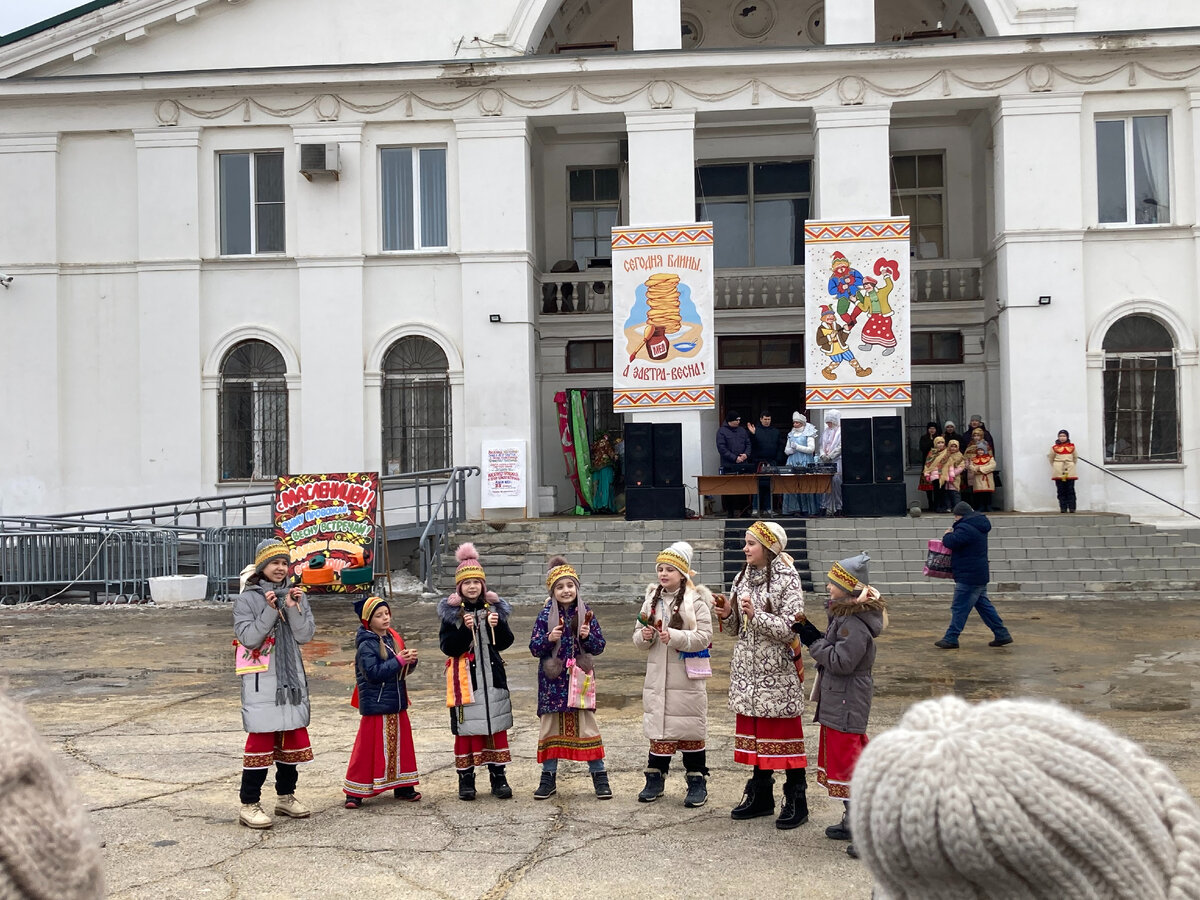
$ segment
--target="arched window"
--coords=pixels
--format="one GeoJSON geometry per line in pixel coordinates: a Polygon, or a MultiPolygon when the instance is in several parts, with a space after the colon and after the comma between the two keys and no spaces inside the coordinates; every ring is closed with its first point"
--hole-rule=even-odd
{"type": "Polygon", "coordinates": [[[390,347],[383,361],[382,416],[384,473],[391,474],[447,468],[452,465],[451,430],[451,396],[446,353],[433,341],[422,336],[406,336],[390,347]]]}
{"type": "Polygon", "coordinates": [[[1172,336],[1162,323],[1149,316],[1136,314],[1121,318],[1109,328],[1103,340],[1104,362],[1103,378],[1105,461],[1109,463],[1155,463],[1179,461],[1180,429],[1178,410],[1178,393],[1172,336]]]}
{"type": "Polygon", "coordinates": [[[221,480],[272,479],[288,471],[288,396],[285,361],[277,349],[262,340],[246,340],[235,345],[226,355],[221,365],[219,396],[219,460],[221,480]]]}

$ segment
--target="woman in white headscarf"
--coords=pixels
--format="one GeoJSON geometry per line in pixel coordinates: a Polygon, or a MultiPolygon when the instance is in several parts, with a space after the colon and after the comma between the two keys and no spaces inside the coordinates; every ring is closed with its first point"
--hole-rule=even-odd
{"type": "Polygon", "coordinates": [[[824,414],[824,429],[821,436],[819,452],[817,458],[818,463],[836,463],[836,471],[833,475],[830,493],[824,496],[824,514],[828,516],[840,514],[842,510],[842,476],[840,412],[835,409],[827,409],[824,414]]]}
{"type": "MultiPolygon", "coordinates": [[[[808,422],[805,416],[798,411],[793,413],[791,430],[786,436],[785,447],[786,461],[789,466],[805,466],[814,463],[817,440],[817,432],[815,426],[808,422]]],[[[785,494],[783,500],[783,515],[814,515],[817,508],[816,494],[785,494]]]]}

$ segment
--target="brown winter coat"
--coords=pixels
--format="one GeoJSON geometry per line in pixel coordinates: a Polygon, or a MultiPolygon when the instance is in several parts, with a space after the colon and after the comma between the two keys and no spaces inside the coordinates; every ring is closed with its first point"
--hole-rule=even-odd
{"type": "Polygon", "coordinates": [[[803,688],[792,655],[792,624],[804,609],[803,591],[798,573],[786,560],[776,557],[766,569],[749,568],[735,579],[730,591],[731,616],[724,620],[726,629],[738,637],[731,657],[729,706],[736,713],[754,717],[787,718],[802,715],[804,706],[803,688]],[[749,592],[756,612],[748,621],[742,616],[739,597],[749,592]]]}
{"type": "MultiPolygon", "coordinates": [[[[662,620],[670,638],[665,646],[656,636],[651,642],[642,638],[642,625],[638,624],[632,637],[636,647],[648,650],[647,667],[643,690],[643,731],[648,740],[691,741],[706,739],[707,703],[706,680],[688,678],[680,652],[695,653],[710,647],[712,635],[712,595],[707,587],[687,586],[677,606],[673,595],[663,593],[655,609],[654,618],[662,620]]],[[[641,615],[648,620],[658,584],[647,587],[641,615]]]]}
{"type": "Polygon", "coordinates": [[[873,696],[872,668],[876,653],[874,639],[883,631],[886,602],[872,589],[867,599],[862,603],[846,600],[835,602],[829,610],[829,622],[823,637],[812,643],[808,649],[817,666],[818,673],[812,699],[817,703],[814,719],[820,724],[845,733],[865,734],[873,696]]]}
{"type": "Polygon", "coordinates": [[[977,493],[984,492],[993,492],[995,488],[993,472],[995,471],[996,465],[994,456],[990,455],[982,456],[976,455],[968,458],[968,479],[973,491],[977,493]]]}
{"type": "Polygon", "coordinates": [[[1077,456],[1073,442],[1062,445],[1056,445],[1049,451],[1048,456],[1052,469],[1052,480],[1077,480],[1076,467],[1077,456]]]}

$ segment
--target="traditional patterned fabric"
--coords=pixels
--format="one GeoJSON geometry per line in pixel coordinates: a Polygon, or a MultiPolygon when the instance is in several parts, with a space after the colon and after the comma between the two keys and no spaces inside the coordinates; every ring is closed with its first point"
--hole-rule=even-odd
{"type": "Polygon", "coordinates": [[[369,798],[400,786],[416,786],[419,782],[410,722],[406,710],[399,713],[362,716],[343,785],[344,794],[354,797],[369,798]]]}
{"type": "Polygon", "coordinates": [[[849,801],[851,780],[857,760],[869,741],[865,734],[850,734],[823,725],[820,730],[817,767],[817,782],[824,786],[831,798],[849,801]]]}
{"type": "Polygon", "coordinates": [[[458,771],[465,771],[477,766],[492,765],[505,765],[511,762],[507,730],[491,735],[456,735],[454,745],[455,766],[458,771]]]}
{"type": "Polygon", "coordinates": [[[681,740],[677,741],[657,740],[650,740],[649,754],[659,756],[672,757],[677,752],[697,752],[706,750],[705,740],[681,740]]]}
{"type": "Polygon", "coordinates": [[[243,769],[267,769],[274,763],[298,764],[312,761],[314,757],[306,727],[275,732],[256,732],[248,733],[244,751],[243,769]]]}
{"type": "Polygon", "coordinates": [[[548,759],[565,759],[585,762],[595,759],[603,759],[605,752],[594,712],[589,709],[556,713],[546,713],[541,716],[537,754],[537,761],[541,763],[548,759]]]}
{"type": "Polygon", "coordinates": [[[565,577],[569,577],[573,579],[578,583],[579,579],[577,572],[571,565],[565,563],[554,567],[547,573],[546,583],[547,589],[551,590],[555,582],[561,578],[565,577]]]}
{"type": "Polygon", "coordinates": [[[656,564],[663,564],[671,566],[677,570],[687,579],[691,573],[691,558],[693,551],[692,546],[686,542],[679,541],[661,551],[656,558],[656,564]]]}
{"type": "Polygon", "coordinates": [[[770,770],[807,768],[807,762],[801,717],[779,718],[765,718],[737,714],[734,758],[735,762],[770,770]]]}
{"type": "Polygon", "coordinates": [[[475,702],[471,678],[470,663],[474,658],[473,654],[463,654],[446,660],[446,706],[450,708],[458,707],[475,702]]]}
{"type": "Polygon", "coordinates": [[[786,544],[786,537],[782,541],[775,531],[769,528],[767,523],[760,521],[755,521],[748,529],[751,535],[755,537],[764,547],[773,553],[778,554],[783,550],[786,544]]]}

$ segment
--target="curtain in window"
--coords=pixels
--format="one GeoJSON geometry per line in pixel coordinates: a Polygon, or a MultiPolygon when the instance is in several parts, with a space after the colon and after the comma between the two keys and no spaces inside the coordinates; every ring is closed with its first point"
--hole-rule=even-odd
{"type": "Polygon", "coordinates": [[[1169,206],[1167,120],[1165,116],[1135,117],[1133,121],[1133,132],[1135,161],[1134,184],[1137,223],[1164,223],[1170,221],[1169,206]]]}
{"type": "Polygon", "coordinates": [[[229,153],[218,156],[219,177],[220,229],[221,255],[251,254],[251,217],[249,155],[244,153],[236,154],[229,153]]]}
{"type": "Polygon", "coordinates": [[[413,201],[414,197],[412,154],[411,148],[386,148],[381,151],[381,175],[383,234],[383,250],[410,250],[415,248],[415,238],[413,224],[413,201]]]}
{"type": "Polygon", "coordinates": [[[421,244],[423,248],[448,246],[447,233],[446,166],[446,150],[439,148],[420,150],[420,204],[421,244]]]}

